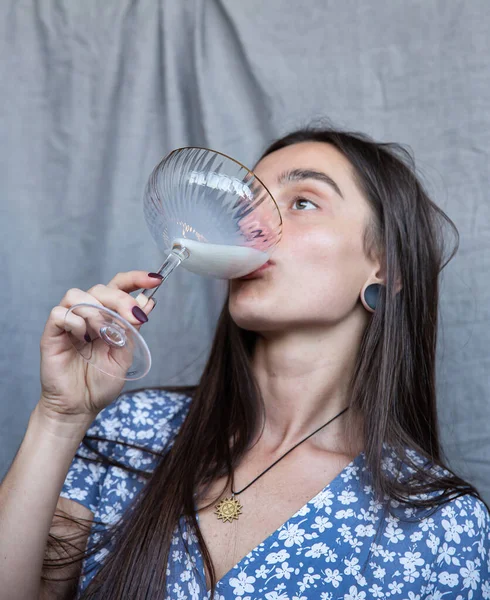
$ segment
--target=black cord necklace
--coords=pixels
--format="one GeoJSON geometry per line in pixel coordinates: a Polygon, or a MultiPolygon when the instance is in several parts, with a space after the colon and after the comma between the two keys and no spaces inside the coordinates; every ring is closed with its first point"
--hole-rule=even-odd
{"type": "Polygon", "coordinates": [[[242,504],[235,498],[246,490],[265,474],[281,460],[301,444],[307,440],[347,411],[349,407],[346,407],[340,412],[328,421],[292,447],[256,477],[252,481],[239,491],[233,491],[233,481],[232,483],[231,490],[232,494],[230,498],[226,497],[217,504],[215,506],[215,514],[220,521],[227,522],[231,522],[238,519],[242,511],[242,504]]]}

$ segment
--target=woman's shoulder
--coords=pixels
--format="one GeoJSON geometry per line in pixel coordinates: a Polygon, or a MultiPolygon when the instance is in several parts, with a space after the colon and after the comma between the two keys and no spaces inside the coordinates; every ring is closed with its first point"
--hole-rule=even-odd
{"type": "Polygon", "coordinates": [[[390,450],[384,456],[382,469],[399,482],[407,482],[407,498],[408,506],[393,500],[389,503],[396,514],[402,513],[402,521],[405,516],[409,523],[412,518],[416,521],[425,521],[426,532],[433,532],[435,536],[459,544],[461,540],[461,533],[470,534],[465,537],[473,537],[476,531],[480,532],[490,543],[490,515],[487,505],[478,495],[476,490],[471,491],[467,488],[452,489],[449,484],[444,487],[444,480],[450,481],[454,474],[449,469],[424,456],[415,450],[407,448],[404,459],[390,450]],[[415,491],[421,482],[420,477],[420,471],[425,474],[427,484],[435,484],[431,490],[425,492],[415,491]],[[415,487],[413,493],[410,488],[414,481],[412,477],[417,474],[415,487]],[[425,503],[426,509],[420,506],[425,503]],[[414,505],[409,507],[412,500],[414,505]]]}
{"type": "MultiPolygon", "coordinates": [[[[486,549],[490,549],[490,513],[485,503],[475,495],[467,493],[453,497],[430,512],[426,519],[431,525],[429,529],[432,533],[432,540],[438,547],[441,540],[454,545],[472,545],[478,541],[485,544],[486,549]]],[[[430,538],[427,543],[430,548],[430,538]]]]}
{"type": "Polygon", "coordinates": [[[426,534],[425,543],[432,558],[432,574],[430,580],[435,590],[450,594],[458,591],[463,593],[462,598],[490,598],[490,514],[484,502],[475,496],[467,493],[449,500],[425,520],[426,534]]]}

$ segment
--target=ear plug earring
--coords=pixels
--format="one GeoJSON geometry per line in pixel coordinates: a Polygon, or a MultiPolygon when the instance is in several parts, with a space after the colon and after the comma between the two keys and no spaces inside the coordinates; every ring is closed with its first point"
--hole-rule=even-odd
{"type": "Polygon", "coordinates": [[[379,295],[381,287],[381,284],[371,284],[364,290],[364,299],[366,304],[374,311],[376,308],[379,295]]]}

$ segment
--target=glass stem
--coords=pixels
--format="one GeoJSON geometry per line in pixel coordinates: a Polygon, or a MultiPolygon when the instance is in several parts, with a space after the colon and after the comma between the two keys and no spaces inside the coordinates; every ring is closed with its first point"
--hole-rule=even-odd
{"type": "Polygon", "coordinates": [[[140,307],[144,308],[148,302],[154,295],[161,285],[180,264],[189,257],[190,253],[186,248],[176,243],[173,247],[171,252],[157,272],[162,276],[162,280],[158,286],[154,288],[144,290],[135,298],[140,307]]]}

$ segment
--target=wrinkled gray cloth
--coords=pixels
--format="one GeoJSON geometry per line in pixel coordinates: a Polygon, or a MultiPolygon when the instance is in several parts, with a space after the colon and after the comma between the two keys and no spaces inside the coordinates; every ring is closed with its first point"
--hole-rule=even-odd
{"type": "MultiPolygon", "coordinates": [[[[163,261],[147,232],[142,213],[142,190],[152,168],[170,149],[185,145],[211,146],[252,166],[266,143],[289,130],[325,115],[341,127],[363,131],[383,141],[398,141],[410,145],[436,202],[454,219],[461,233],[461,250],[443,274],[438,379],[442,435],[452,466],[475,483],[490,500],[489,351],[490,331],[490,201],[489,194],[490,90],[490,9],[486,0],[441,0],[315,1],[297,4],[287,0],[82,0],[3,0],[0,4],[0,203],[2,300],[0,365],[1,405],[0,428],[0,470],[4,472],[19,446],[30,412],[39,398],[39,341],[47,315],[69,287],[86,289],[98,282],[108,282],[116,272],[134,269],[156,270],[163,261]]],[[[143,331],[155,360],[150,374],[136,385],[195,383],[202,369],[224,295],[224,282],[201,278],[179,269],[159,292],[159,304],[143,331]]]]}

